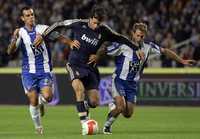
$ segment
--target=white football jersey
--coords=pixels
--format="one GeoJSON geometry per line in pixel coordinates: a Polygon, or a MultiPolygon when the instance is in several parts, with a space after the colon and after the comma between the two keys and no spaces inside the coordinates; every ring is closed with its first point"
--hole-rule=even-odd
{"type": "Polygon", "coordinates": [[[50,48],[46,45],[44,41],[43,42],[38,48],[36,48],[31,44],[33,43],[35,39],[37,34],[41,34],[49,27],[46,25],[38,25],[34,26],[32,31],[28,31],[28,30],[25,26],[20,28],[19,33],[19,40],[21,40],[17,43],[22,52],[22,72],[35,73],[43,73],[50,72],[52,69],[51,59],[51,55],[50,48]]]}
{"type": "Polygon", "coordinates": [[[160,55],[160,46],[157,45],[151,42],[144,42],[143,45],[144,46],[140,49],[144,52],[145,56],[145,60],[143,61],[139,59],[138,58],[138,57],[135,50],[129,46],[122,44],[114,43],[111,46],[107,47],[107,54],[110,55],[115,56],[115,64],[116,66],[115,73],[120,79],[134,81],[132,80],[137,81],[140,79],[140,75],[142,74],[145,64],[147,61],[150,53],[155,53],[160,55]]]}

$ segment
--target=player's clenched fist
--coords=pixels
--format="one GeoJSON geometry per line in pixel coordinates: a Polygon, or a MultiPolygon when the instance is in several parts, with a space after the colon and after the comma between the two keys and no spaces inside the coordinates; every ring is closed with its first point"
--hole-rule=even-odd
{"type": "Polygon", "coordinates": [[[17,40],[17,39],[19,36],[19,28],[15,29],[15,31],[13,33],[12,39],[17,40]]]}
{"type": "Polygon", "coordinates": [[[136,52],[138,59],[142,60],[142,62],[145,58],[145,55],[143,51],[141,50],[137,50],[136,52]]]}
{"type": "Polygon", "coordinates": [[[36,47],[41,46],[39,45],[43,42],[43,38],[41,34],[37,34],[35,39],[33,43],[34,46],[36,47]]]}
{"type": "Polygon", "coordinates": [[[181,63],[188,66],[192,66],[196,64],[198,62],[194,60],[182,60],[181,63]]]}

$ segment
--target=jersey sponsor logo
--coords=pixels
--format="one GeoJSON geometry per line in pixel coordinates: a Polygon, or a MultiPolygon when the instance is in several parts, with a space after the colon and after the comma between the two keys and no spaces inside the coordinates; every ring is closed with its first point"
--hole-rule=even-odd
{"type": "Polygon", "coordinates": [[[86,34],[83,34],[81,38],[82,40],[86,42],[95,46],[97,45],[99,40],[98,40],[95,38],[92,39],[86,36],[86,34]]]}
{"type": "Polygon", "coordinates": [[[138,72],[139,70],[140,65],[140,61],[136,62],[134,62],[134,63],[130,61],[129,64],[129,68],[130,72],[138,72]]]}
{"type": "Polygon", "coordinates": [[[43,53],[44,49],[43,50],[42,46],[36,48],[35,46],[31,44],[31,47],[33,52],[35,56],[37,56],[43,53]]]}

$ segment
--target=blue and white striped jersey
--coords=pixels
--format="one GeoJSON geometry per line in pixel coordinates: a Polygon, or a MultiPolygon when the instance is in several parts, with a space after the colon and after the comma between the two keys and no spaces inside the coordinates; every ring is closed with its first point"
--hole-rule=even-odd
{"type": "Polygon", "coordinates": [[[115,56],[115,63],[116,67],[115,72],[116,76],[123,80],[133,81],[137,81],[139,80],[144,68],[144,66],[148,59],[149,54],[152,53],[160,54],[161,53],[160,48],[161,47],[151,42],[145,43],[147,42],[143,43],[142,51],[145,53],[145,60],[143,61],[139,60],[138,58],[135,50],[129,46],[123,44],[115,43],[107,48],[107,54],[110,55],[115,56]]]}
{"type": "Polygon", "coordinates": [[[48,26],[46,25],[38,25],[34,26],[32,31],[28,31],[26,27],[21,27],[19,31],[19,43],[17,43],[17,46],[21,49],[22,53],[22,73],[46,73],[51,71],[52,70],[51,57],[50,48],[43,42],[38,48],[34,48],[32,44],[36,37],[36,34],[41,34],[46,30],[48,26]]]}

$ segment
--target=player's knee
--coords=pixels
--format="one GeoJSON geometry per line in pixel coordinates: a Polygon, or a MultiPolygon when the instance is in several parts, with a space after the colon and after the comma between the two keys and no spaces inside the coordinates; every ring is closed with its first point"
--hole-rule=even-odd
{"type": "Polygon", "coordinates": [[[35,106],[39,105],[38,104],[38,100],[35,100],[31,99],[30,101],[30,105],[35,106]]]}
{"type": "Polygon", "coordinates": [[[75,93],[79,95],[85,94],[84,93],[84,89],[80,88],[76,88],[75,90],[74,88],[75,93]]]}
{"type": "Polygon", "coordinates": [[[124,109],[124,106],[116,106],[116,110],[114,110],[118,113],[122,113],[124,109]]]}

